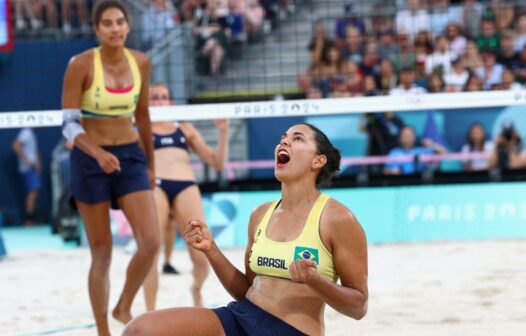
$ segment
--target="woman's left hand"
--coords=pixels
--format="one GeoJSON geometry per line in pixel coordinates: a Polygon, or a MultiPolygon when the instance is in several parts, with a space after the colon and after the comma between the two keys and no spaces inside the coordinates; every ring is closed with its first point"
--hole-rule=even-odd
{"type": "Polygon", "coordinates": [[[304,283],[312,276],[317,273],[317,264],[311,260],[301,259],[295,261],[290,265],[289,269],[289,273],[291,276],[291,280],[304,283]]]}

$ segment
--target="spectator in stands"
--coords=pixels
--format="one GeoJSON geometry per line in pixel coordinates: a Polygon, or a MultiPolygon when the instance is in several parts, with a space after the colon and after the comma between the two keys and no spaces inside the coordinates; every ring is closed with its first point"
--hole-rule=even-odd
{"type": "Polygon", "coordinates": [[[206,7],[207,0],[181,0],[178,7],[180,11],[181,17],[181,21],[187,22],[194,21],[195,21],[195,14],[200,13],[201,9],[205,7],[206,7]]]}
{"type": "Polygon", "coordinates": [[[481,80],[478,76],[474,74],[470,74],[467,81],[463,91],[467,92],[482,91],[483,89],[483,84],[481,80]]]}
{"type": "Polygon", "coordinates": [[[446,92],[458,92],[462,91],[466,84],[469,77],[469,72],[464,65],[462,58],[457,56],[452,59],[452,66],[450,72],[445,74],[443,78],[446,86],[446,92]]]}
{"type": "Polygon", "coordinates": [[[396,87],[398,80],[392,62],[388,59],[383,59],[380,64],[380,68],[379,73],[377,77],[377,85],[379,90],[383,95],[387,95],[390,91],[392,89],[396,87]]]}
{"type": "Polygon", "coordinates": [[[425,31],[422,31],[418,33],[417,34],[414,41],[414,51],[417,56],[420,55],[424,55],[431,54],[433,51],[433,44],[431,39],[430,38],[430,33],[429,33],[425,31]]]}
{"type": "Polygon", "coordinates": [[[512,70],[507,68],[503,71],[502,76],[502,80],[500,85],[498,89],[503,90],[510,90],[514,91],[523,89],[523,86],[519,83],[515,81],[515,76],[512,70]]]}
{"type": "Polygon", "coordinates": [[[341,41],[346,40],[347,31],[348,27],[354,27],[359,31],[361,35],[366,35],[366,30],[365,23],[358,13],[356,12],[355,8],[355,4],[351,3],[344,4],[344,17],[340,18],[336,20],[336,30],[335,28],[336,38],[341,41]]]}
{"type": "Polygon", "coordinates": [[[395,88],[390,91],[390,95],[401,95],[418,94],[422,94],[427,92],[425,88],[419,87],[414,84],[415,78],[415,74],[413,68],[404,68],[400,73],[400,84],[395,88]]]}
{"type": "Polygon", "coordinates": [[[512,121],[507,121],[502,124],[500,133],[495,140],[495,146],[490,157],[489,162],[490,168],[497,168],[502,170],[513,169],[526,168],[526,151],[523,142],[512,121]]]}
{"type": "Polygon", "coordinates": [[[520,52],[526,45],[526,15],[521,15],[517,21],[517,33],[515,41],[515,50],[516,52],[520,52]]]}
{"type": "Polygon", "coordinates": [[[461,12],[457,6],[451,5],[449,0],[431,0],[431,12],[430,16],[431,24],[431,31],[435,37],[445,34],[445,31],[448,24],[453,23],[461,23],[461,12]]]}
{"type": "Polygon", "coordinates": [[[150,49],[155,43],[163,39],[176,25],[177,13],[169,0],[153,0],[141,15],[142,30],[141,31],[141,49],[146,50],[150,49]]]}
{"type": "Polygon", "coordinates": [[[504,31],[510,29],[513,23],[514,17],[514,6],[515,0],[491,0],[489,5],[489,9],[494,16],[495,16],[496,26],[499,31],[504,31]]]}
{"type": "Polygon", "coordinates": [[[41,0],[34,2],[27,0],[15,0],[15,26],[16,30],[21,31],[27,29],[26,19],[28,20],[33,32],[37,32],[44,27],[44,22],[42,16],[43,12],[43,8],[45,9],[46,21],[49,27],[55,30],[57,27],[57,13],[54,0],[41,0]]]}
{"type": "Polygon", "coordinates": [[[518,80],[521,84],[525,84],[526,82],[526,44],[519,55],[519,59],[513,67],[514,72],[518,80]]]}
{"type": "Polygon", "coordinates": [[[462,22],[467,35],[471,37],[478,36],[480,31],[480,26],[481,20],[484,12],[484,8],[479,0],[464,0],[461,8],[462,22]]]}
{"type": "Polygon", "coordinates": [[[392,61],[398,57],[400,50],[395,38],[395,32],[390,28],[384,28],[380,30],[379,37],[378,55],[380,59],[388,59],[392,61]]]}
{"type": "Polygon", "coordinates": [[[351,60],[359,64],[362,60],[364,52],[363,38],[361,33],[356,27],[352,26],[348,26],[346,30],[345,40],[342,49],[342,55],[344,59],[351,60]]]}
{"type": "Polygon", "coordinates": [[[477,46],[479,50],[491,50],[495,52],[499,52],[500,42],[500,35],[497,30],[496,27],[494,16],[490,15],[486,15],[482,20],[481,25],[481,34],[476,37],[475,41],[477,46]]]}
{"type": "Polygon", "coordinates": [[[431,167],[429,165],[424,163],[419,160],[419,156],[423,154],[446,153],[447,149],[441,145],[434,142],[430,139],[422,139],[422,146],[416,146],[416,132],[411,126],[405,126],[400,130],[399,142],[399,146],[389,151],[388,156],[393,158],[408,155],[415,157],[412,160],[403,162],[388,162],[384,169],[384,174],[395,175],[404,175],[420,173],[431,167]]]}
{"type": "Polygon", "coordinates": [[[427,10],[421,5],[420,0],[407,0],[408,8],[400,11],[396,14],[396,28],[398,32],[402,32],[407,33],[411,41],[415,38],[416,34],[421,31],[430,31],[430,18],[427,10]]]}
{"type": "Polygon", "coordinates": [[[260,4],[259,0],[231,0],[232,11],[241,15],[243,19],[243,26],[248,37],[253,36],[259,32],[262,31],[265,15],[264,9],[260,4]]]}
{"type": "Polygon", "coordinates": [[[504,67],[496,62],[496,53],[492,50],[485,50],[482,54],[483,66],[476,69],[475,73],[481,80],[483,84],[483,88],[486,90],[490,90],[493,86],[501,83],[502,79],[502,74],[504,70],[504,67]]]}
{"type": "Polygon", "coordinates": [[[279,2],[278,4],[276,0],[260,0],[260,3],[264,10],[265,14],[265,26],[269,26],[271,30],[273,25],[278,21],[279,7],[279,2]]]}
{"type": "Polygon", "coordinates": [[[429,77],[427,83],[427,89],[429,93],[440,93],[445,91],[445,83],[441,74],[437,73],[432,73],[429,77]]]}
{"type": "Polygon", "coordinates": [[[374,76],[370,75],[366,75],[363,80],[364,86],[363,95],[366,96],[376,96],[380,95],[380,91],[378,89],[376,80],[374,76]]]}
{"type": "Polygon", "coordinates": [[[379,64],[379,60],[377,51],[379,46],[374,42],[369,42],[366,46],[362,61],[360,64],[360,72],[364,75],[370,75],[374,76],[378,74],[380,65],[379,64]]]}
{"type": "Polygon", "coordinates": [[[346,97],[359,96],[363,95],[364,86],[363,79],[363,75],[360,71],[359,67],[353,60],[349,60],[345,63],[344,70],[344,75],[342,80],[340,81],[337,79],[335,82],[333,93],[333,97],[346,97]]]}
{"type": "MultiPolygon", "coordinates": [[[[319,91],[320,82],[321,78],[322,59],[316,61],[317,54],[311,52],[311,62],[306,72],[298,75],[298,86],[301,91],[307,93],[308,97],[308,93],[311,89],[315,89],[319,91]]],[[[321,57],[324,57],[325,52],[323,52],[321,57]]]]}
{"type": "Polygon", "coordinates": [[[427,87],[428,80],[428,76],[426,73],[425,68],[427,57],[425,54],[420,54],[416,56],[415,69],[415,77],[414,84],[417,86],[425,88],[427,87]]]}
{"type": "Polygon", "coordinates": [[[446,35],[451,52],[457,55],[464,55],[466,51],[467,44],[467,40],[465,36],[464,36],[462,32],[461,25],[456,23],[449,23],[446,28],[446,35]]]}
{"type": "Polygon", "coordinates": [[[426,63],[426,74],[430,74],[433,72],[437,72],[441,74],[449,73],[451,70],[451,61],[456,55],[452,54],[449,49],[448,42],[447,38],[442,35],[436,38],[435,49],[433,54],[427,56],[426,63]]]}
{"type": "MultiPolygon", "coordinates": [[[[91,34],[91,28],[89,24],[88,15],[87,0],[73,0],[76,7],[76,13],[78,20],[80,24],[80,30],[82,34],[86,35],[91,34]]],[[[61,0],[62,27],[63,32],[67,35],[69,35],[73,33],[71,22],[72,21],[71,8],[70,0],[61,0]]]]}
{"type": "Polygon", "coordinates": [[[228,7],[225,8],[223,1],[217,3],[215,0],[208,0],[206,7],[195,16],[196,21],[194,27],[194,33],[196,37],[196,49],[204,56],[209,58],[210,65],[209,70],[211,75],[215,76],[219,75],[224,56],[229,42],[228,19],[227,21],[228,7]]]}
{"type": "Polygon", "coordinates": [[[507,68],[512,68],[516,64],[519,59],[519,56],[515,49],[514,43],[512,35],[508,34],[504,34],[501,39],[500,44],[500,51],[497,57],[497,63],[501,64],[507,68]]]}
{"type": "Polygon", "coordinates": [[[386,112],[384,113],[366,114],[365,124],[361,129],[366,131],[368,136],[367,155],[372,156],[378,156],[387,155],[389,151],[398,146],[398,142],[400,131],[404,126],[404,121],[393,112],[386,112]]]}
{"type": "MultiPolygon", "coordinates": [[[[461,149],[461,153],[485,153],[489,155],[493,150],[494,145],[492,141],[487,138],[485,129],[481,123],[475,122],[470,126],[467,137],[467,142],[463,145],[461,149]]],[[[471,159],[464,162],[464,171],[476,171],[487,170],[489,166],[488,158],[481,158],[479,159],[471,159]]]]}
{"type": "Polygon", "coordinates": [[[398,31],[398,41],[400,49],[399,53],[394,61],[395,68],[398,72],[402,69],[407,68],[414,67],[416,60],[416,54],[415,54],[412,41],[407,33],[402,31],[402,32],[398,31]]]}
{"type": "Polygon", "coordinates": [[[31,128],[25,128],[21,129],[12,145],[12,147],[18,158],[18,169],[24,180],[26,192],[25,201],[25,213],[24,226],[30,226],[34,225],[35,219],[35,213],[36,203],[41,184],[41,163],[36,136],[31,128]]]}
{"type": "Polygon", "coordinates": [[[322,21],[318,21],[313,24],[313,35],[310,42],[308,46],[308,50],[310,51],[311,55],[311,62],[320,62],[322,58],[323,53],[329,46],[333,44],[333,43],[326,33],[325,26],[322,21]]]}
{"type": "Polygon", "coordinates": [[[320,72],[320,82],[319,87],[324,97],[328,97],[333,90],[333,86],[336,84],[345,84],[345,71],[346,63],[344,59],[342,59],[340,50],[338,49],[336,45],[333,45],[328,48],[324,54],[321,65],[320,72]]]}
{"type": "Polygon", "coordinates": [[[482,67],[483,64],[481,55],[480,54],[479,50],[474,40],[468,40],[465,54],[463,57],[463,62],[466,67],[470,72],[474,72],[477,68],[482,67]]]}
{"type": "Polygon", "coordinates": [[[306,93],[306,99],[322,99],[323,97],[322,93],[320,89],[315,87],[310,87],[306,93]]]}

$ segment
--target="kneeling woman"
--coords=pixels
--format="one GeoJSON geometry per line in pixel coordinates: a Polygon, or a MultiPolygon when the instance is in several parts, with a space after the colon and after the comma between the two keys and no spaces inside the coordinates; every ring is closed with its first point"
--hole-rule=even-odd
{"type": "Polygon", "coordinates": [[[131,321],[124,330],[124,335],[185,335],[324,335],[324,310],[326,303],[342,314],[358,320],[366,314],[368,297],[367,278],[367,245],[364,231],[355,217],[344,205],[320,192],[318,188],[330,184],[331,177],[339,170],[340,153],[320,130],[310,124],[298,124],[285,131],[275,151],[275,176],[281,183],[281,198],[273,202],[262,204],[252,212],[249,225],[248,242],[245,254],[245,273],[236,269],[217,247],[205,223],[193,219],[186,225],[185,238],[189,245],[204,252],[222,284],[236,301],[218,309],[190,308],[167,309],[145,314],[131,321]]]}

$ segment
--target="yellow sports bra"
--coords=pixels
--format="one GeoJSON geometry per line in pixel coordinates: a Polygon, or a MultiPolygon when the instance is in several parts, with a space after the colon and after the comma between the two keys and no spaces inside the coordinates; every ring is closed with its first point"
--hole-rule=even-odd
{"type": "Polygon", "coordinates": [[[338,277],[335,270],[332,255],[326,248],[321,240],[319,232],[319,225],[321,214],[325,205],[330,197],[324,194],[320,194],[309,214],[308,218],[300,235],[295,239],[291,241],[281,242],[273,241],[266,236],[266,230],[271,217],[280,200],[274,201],[270,206],[259,224],[254,236],[254,241],[249,259],[249,264],[252,271],[259,275],[265,275],[291,279],[289,272],[289,267],[292,262],[299,259],[309,259],[314,261],[317,265],[317,272],[336,283],[338,277]]]}
{"type": "Polygon", "coordinates": [[[82,117],[128,117],[132,116],[136,108],[141,88],[141,76],[139,68],[135,59],[129,50],[124,49],[125,54],[132,73],[133,81],[133,85],[127,88],[109,88],[105,86],[104,75],[99,47],[93,49],[94,59],[94,66],[93,81],[89,89],[82,94],[81,113],[82,117]]]}

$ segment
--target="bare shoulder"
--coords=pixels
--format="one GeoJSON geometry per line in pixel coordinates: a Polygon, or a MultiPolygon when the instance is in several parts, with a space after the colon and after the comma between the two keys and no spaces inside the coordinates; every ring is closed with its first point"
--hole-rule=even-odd
{"type": "Polygon", "coordinates": [[[146,67],[150,67],[151,66],[151,62],[149,57],[144,53],[140,51],[132,49],[128,49],[134,57],[138,64],[140,68],[146,67]]]}
{"type": "Polygon", "coordinates": [[[265,202],[256,207],[252,212],[251,217],[258,219],[261,219],[268,209],[273,202],[265,202]]]}
{"type": "Polygon", "coordinates": [[[68,65],[69,68],[72,68],[76,70],[87,69],[90,64],[93,64],[93,49],[90,49],[75,55],[70,58],[68,65]]]}
{"type": "Polygon", "coordinates": [[[180,122],[179,126],[186,137],[190,137],[193,135],[197,132],[198,132],[197,128],[190,122],[180,122]]]}
{"type": "Polygon", "coordinates": [[[322,215],[322,220],[326,227],[330,229],[329,231],[337,235],[342,233],[349,232],[363,231],[362,227],[354,214],[348,207],[333,198],[330,198],[326,205],[322,215]]]}

